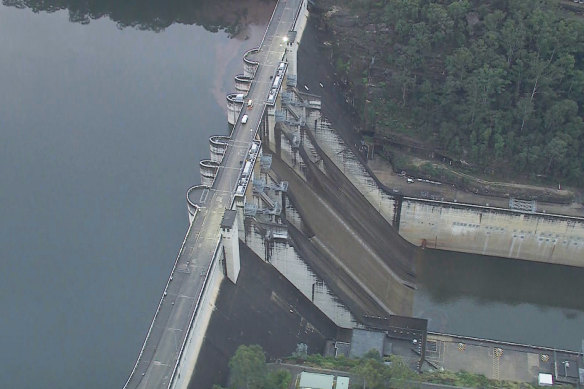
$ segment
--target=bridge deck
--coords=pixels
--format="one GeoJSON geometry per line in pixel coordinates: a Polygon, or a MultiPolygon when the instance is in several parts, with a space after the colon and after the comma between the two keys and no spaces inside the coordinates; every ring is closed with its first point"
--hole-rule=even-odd
{"type": "Polygon", "coordinates": [[[247,125],[242,125],[239,119],[234,128],[231,139],[213,185],[209,192],[204,205],[200,210],[187,233],[135,367],[124,388],[157,388],[168,387],[173,375],[194,314],[198,307],[198,301],[203,291],[208,270],[212,264],[215,252],[220,240],[219,229],[224,209],[232,207],[233,195],[240,172],[240,161],[243,160],[256,134],[265,109],[265,103],[271,84],[269,76],[273,75],[286,50],[283,38],[294,26],[301,0],[280,0],[277,4],[258,53],[254,59],[260,63],[248,96],[256,102],[256,109],[248,110],[245,103],[240,116],[248,114],[247,125]]]}

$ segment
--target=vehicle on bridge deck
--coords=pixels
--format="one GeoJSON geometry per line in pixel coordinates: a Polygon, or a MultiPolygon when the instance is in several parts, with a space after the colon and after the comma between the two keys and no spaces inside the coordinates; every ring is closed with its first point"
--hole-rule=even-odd
{"type": "Polygon", "coordinates": [[[253,107],[253,101],[254,100],[250,99],[249,98],[248,103],[247,105],[248,109],[252,109],[253,107]]]}
{"type": "Polygon", "coordinates": [[[242,125],[243,124],[246,124],[248,120],[248,115],[246,114],[244,114],[241,120],[242,125]]]}

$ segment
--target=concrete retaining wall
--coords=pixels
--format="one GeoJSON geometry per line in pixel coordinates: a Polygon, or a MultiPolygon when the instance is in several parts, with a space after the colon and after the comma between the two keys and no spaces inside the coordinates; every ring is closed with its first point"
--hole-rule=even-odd
{"type": "Polygon", "coordinates": [[[400,223],[400,234],[414,244],[433,248],[520,259],[584,267],[584,220],[570,217],[540,214],[525,214],[508,210],[405,198],[402,204],[400,223]]]}
{"type": "Polygon", "coordinates": [[[363,166],[356,157],[347,147],[335,130],[326,125],[322,125],[315,132],[314,127],[310,129],[314,135],[318,145],[322,150],[349,179],[361,193],[378,211],[389,223],[395,226],[394,220],[396,203],[394,197],[386,193],[383,189],[379,187],[375,180],[363,166]]]}
{"type": "Polygon", "coordinates": [[[311,129],[320,148],[351,181],[355,186],[381,214],[387,220],[399,229],[400,235],[413,244],[418,246],[486,255],[584,267],[584,219],[559,215],[529,214],[503,209],[410,198],[404,198],[402,204],[389,193],[382,189],[333,129],[325,124],[311,129]]]}

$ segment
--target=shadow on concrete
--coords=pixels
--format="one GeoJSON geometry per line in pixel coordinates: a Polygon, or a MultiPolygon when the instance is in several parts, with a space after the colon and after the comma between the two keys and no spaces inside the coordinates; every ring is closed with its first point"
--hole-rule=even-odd
{"type": "Polygon", "coordinates": [[[236,286],[227,280],[223,281],[216,304],[216,309],[213,313],[189,388],[196,389],[211,388],[213,384],[227,385],[228,361],[240,344],[259,344],[265,350],[267,359],[271,360],[292,354],[300,342],[307,344],[309,353],[322,353],[327,339],[336,339],[341,333],[333,322],[329,319],[271,265],[262,261],[246,246],[240,242],[241,270],[236,286]]]}

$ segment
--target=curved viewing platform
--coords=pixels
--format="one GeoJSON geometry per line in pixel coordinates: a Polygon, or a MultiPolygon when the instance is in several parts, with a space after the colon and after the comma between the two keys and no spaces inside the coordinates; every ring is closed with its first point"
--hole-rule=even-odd
{"type": "Polygon", "coordinates": [[[235,87],[237,92],[246,94],[249,92],[253,78],[245,75],[243,74],[239,74],[234,77],[235,81],[235,87]]]}
{"type": "Polygon", "coordinates": [[[201,181],[202,184],[211,186],[214,180],[217,173],[219,167],[219,163],[208,159],[200,161],[199,165],[200,169],[201,181]]]}
{"type": "Polygon", "coordinates": [[[256,56],[259,52],[261,50],[258,48],[253,48],[246,51],[243,56],[243,60],[245,64],[252,65],[259,65],[259,63],[256,56]]]}
{"type": "Polygon", "coordinates": [[[209,138],[210,148],[210,156],[212,161],[220,163],[223,157],[228,146],[228,141],[229,143],[230,138],[226,136],[212,136],[209,138]]]}
{"type": "Polygon", "coordinates": [[[210,187],[206,185],[196,185],[188,189],[186,196],[187,201],[188,205],[194,208],[198,208],[204,205],[209,192],[210,187]]]}
{"type": "Polygon", "coordinates": [[[260,63],[256,59],[257,55],[259,52],[259,48],[254,48],[245,52],[243,57],[244,67],[244,75],[248,77],[253,78],[254,77],[260,63]]]}
{"type": "Polygon", "coordinates": [[[226,97],[227,101],[231,103],[238,103],[243,104],[243,94],[237,93],[230,93],[226,95],[226,97]]]}
{"type": "Polygon", "coordinates": [[[245,76],[244,74],[240,74],[235,76],[235,81],[238,82],[251,83],[253,79],[252,77],[245,76]]]}

